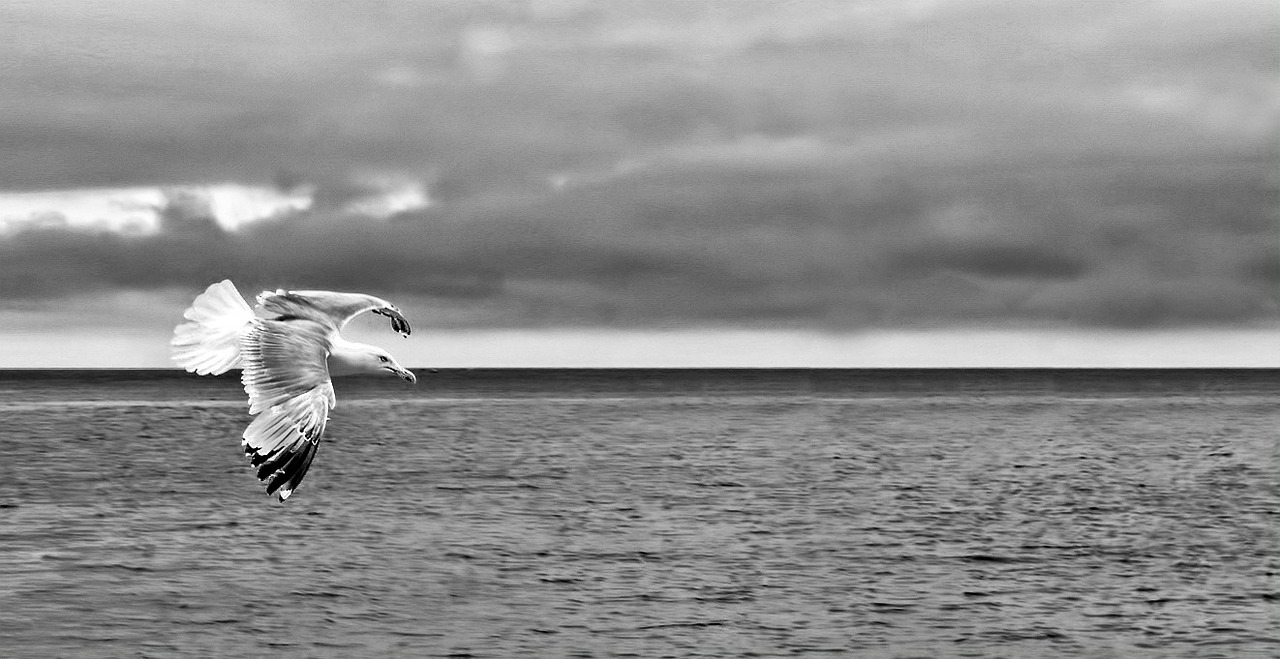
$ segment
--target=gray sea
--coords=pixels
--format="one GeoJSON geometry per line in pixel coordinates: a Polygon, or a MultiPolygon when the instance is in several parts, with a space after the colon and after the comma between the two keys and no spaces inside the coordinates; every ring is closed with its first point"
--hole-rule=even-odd
{"type": "Polygon", "coordinates": [[[0,655],[10,657],[1211,657],[1280,656],[1280,373],[1265,371],[423,371],[417,388],[392,379],[336,381],[338,402],[315,465],[285,505],[265,496],[238,447],[248,413],[235,377],[205,378],[170,372],[0,372],[0,655]]]}

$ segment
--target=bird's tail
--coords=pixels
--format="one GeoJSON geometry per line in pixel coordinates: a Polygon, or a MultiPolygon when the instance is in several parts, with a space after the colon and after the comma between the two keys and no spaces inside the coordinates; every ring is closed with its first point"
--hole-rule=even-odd
{"type": "Polygon", "coordinates": [[[233,284],[227,279],[208,287],[183,314],[190,321],[176,327],[171,343],[173,360],[187,370],[201,375],[220,374],[240,363],[240,335],[255,317],[253,312],[233,284]]]}

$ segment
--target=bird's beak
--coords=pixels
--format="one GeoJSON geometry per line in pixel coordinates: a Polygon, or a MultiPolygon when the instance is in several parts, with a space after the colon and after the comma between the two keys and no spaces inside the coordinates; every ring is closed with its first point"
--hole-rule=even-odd
{"type": "Polygon", "coordinates": [[[409,369],[396,365],[385,366],[385,369],[390,371],[407,382],[416,383],[416,375],[409,369]]]}

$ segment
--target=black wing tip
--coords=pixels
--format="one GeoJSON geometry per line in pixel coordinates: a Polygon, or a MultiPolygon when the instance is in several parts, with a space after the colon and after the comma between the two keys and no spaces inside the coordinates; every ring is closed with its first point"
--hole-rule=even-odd
{"type": "Polygon", "coordinates": [[[318,448],[318,442],[308,441],[296,450],[284,449],[271,453],[260,453],[246,443],[243,446],[245,454],[250,459],[251,465],[255,467],[258,480],[266,485],[266,492],[269,496],[275,495],[282,504],[299,486],[310,467],[318,448]]]}
{"type": "Polygon", "coordinates": [[[407,338],[411,333],[411,328],[407,320],[397,308],[392,306],[373,310],[373,313],[385,316],[389,318],[392,329],[407,338]]]}

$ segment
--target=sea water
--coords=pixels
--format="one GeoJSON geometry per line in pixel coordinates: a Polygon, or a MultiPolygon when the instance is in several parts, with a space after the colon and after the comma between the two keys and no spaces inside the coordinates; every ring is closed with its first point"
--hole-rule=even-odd
{"type": "Polygon", "coordinates": [[[1235,657],[1280,655],[1280,432],[1279,373],[1257,371],[799,371],[420,371],[417,388],[389,379],[336,381],[339,403],[307,480],[284,505],[265,495],[237,445],[248,414],[234,375],[206,379],[172,372],[9,372],[0,374],[0,656],[697,657],[759,656],[900,657],[1235,657]]]}

